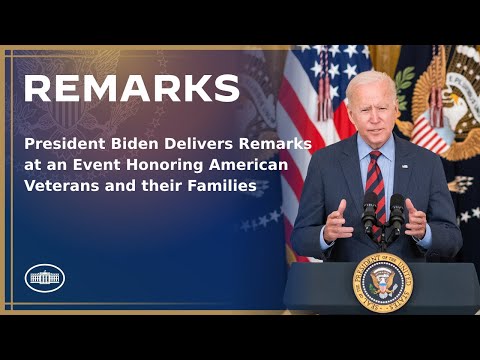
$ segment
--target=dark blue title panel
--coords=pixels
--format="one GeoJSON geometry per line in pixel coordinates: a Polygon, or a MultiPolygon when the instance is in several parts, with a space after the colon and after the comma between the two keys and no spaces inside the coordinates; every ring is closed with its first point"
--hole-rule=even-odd
{"type": "Polygon", "coordinates": [[[5,233],[3,247],[3,294],[6,311],[43,310],[282,310],[287,267],[281,185],[282,164],[277,146],[267,145],[278,140],[275,121],[274,85],[266,67],[264,51],[188,49],[184,50],[135,50],[119,47],[114,49],[7,50],[3,55],[5,76],[4,162],[5,186],[5,233]]]}

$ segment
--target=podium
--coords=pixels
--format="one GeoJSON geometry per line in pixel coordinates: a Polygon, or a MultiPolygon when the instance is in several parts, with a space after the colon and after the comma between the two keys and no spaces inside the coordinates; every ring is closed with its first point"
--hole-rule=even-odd
{"type": "MultiPolygon", "coordinates": [[[[470,263],[409,263],[413,278],[413,293],[405,306],[390,314],[394,315],[398,314],[453,315],[451,314],[474,315],[480,308],[480,287],[474,265],[470,263]]],[[[321,314],[377,314],[370,311],[360,304],[356,298],[352,286],[353,276],[357,263],[349,262],[325,262],[323,263],[293,263],[289,272],[284,297],[284,302],[288,309],[294,313],[298,311],[321,314]]]]}

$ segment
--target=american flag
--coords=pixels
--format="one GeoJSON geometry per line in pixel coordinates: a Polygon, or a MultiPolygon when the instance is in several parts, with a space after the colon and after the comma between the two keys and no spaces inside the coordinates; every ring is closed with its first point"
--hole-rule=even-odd
{"type": "Polygon", "coordinates": [[[299,202],[311,155],[317,150],[353,135],[356,130],[348,118],[345,100],[345,91],[350,80],[358,73],[372,69],[368,45],[298,45],[288,52],[281,86],[279,91],[277,107],[277,129],[280,139],[291,140],[295,138],[312,141],[312,148],[308,150],[302,149],[280,150],[280,160],[288,162],[288,170],[281,173],[284,220],[288,262],[297,261],[306,262],[317,259],[299,256],[294,253],[290,243],[290,237],[295,219],[297,215],[299,202]]]}
{"type": "Polygon", "coordinates": [[[426,148],[437,154],[440,154],[448,150],[450,147],[446,141],[440,136],[430,124],[428,111],[423,114],[419,118],[414,121],[414,124],[411,137],[411,142],[418,145],[426,148]]]}

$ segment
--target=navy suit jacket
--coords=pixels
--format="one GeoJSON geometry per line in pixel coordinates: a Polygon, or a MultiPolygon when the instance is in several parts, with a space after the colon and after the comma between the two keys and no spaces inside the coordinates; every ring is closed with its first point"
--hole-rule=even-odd
{"type": "MultiPolygon", "coordinates": [[[[358,133],[351,137],[322,149],[314,153],[310,162],[291,239],[292,246],[299,255],[318,258],[323,260],[357,262],[369,255],[379,251],[379,246],[365,234],[362,222],[364,191],[362,184],[357,143],[358,133]],[[335,241],[334,245],[324,252],[320,249],[320,232],[329,214],[338,209],[341,199],[346,199],[347,205],[344,212],[345,224],[354,228],[353,236],[349,238],[340,238],[335,241]]],[[[405,225],[402,226],[401,235],[387,248],[387,252],[400,256],[404,261],[423,261],[455,256],[462,246],[463,242],[460,230],[456,224],[456,217],[452,199],[449,192],[442,163],[440,157],[428,150],[411,143],[394,135],[395,145],[394,194],[398,193],[411,200],[416,209],[425,212],[432,232],[432,247],[427,251],[418,246],[411,236],[405,235],[405,225]]],[[[408,221],[408,211],[405,206],[404,214],[406,224],[408,221]]]]}

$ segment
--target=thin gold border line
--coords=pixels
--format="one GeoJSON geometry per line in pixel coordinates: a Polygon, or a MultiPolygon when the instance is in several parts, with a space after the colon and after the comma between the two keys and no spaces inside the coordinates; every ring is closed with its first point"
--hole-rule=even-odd
{"type": "MultiPolygon", "coordinates": [[[[97,54],[91,55],[75,55],[62,54],[58,55],[16,55],[12,57],[17,58],[88,58],[94,58],[98,55],[97,54]]],[[[151,55],[120,55],[120,57],[122,57],[127,58],[125,57],[134,58],[150,58],[153,56],[151,55]]]]}
{"type": "Polygon", "coordinates": [[[63,305],[83,305],[87,306],[100,305],[112,306],[117,305],[138,305],[142,306],[149,305],[225,305],[225,303],[219,302],[82,302],[46,302],[42,303],[36,302],[15,302],[14,305],[32,305],[39,306],[46,305],[44,306],[63,305]]]}
{"type": "MultiPolygon", "coordinates": [[[[94,58],[98,55],[97,54],[91,55],[76,55],[61,54],[57,55],[16,55],[12,57],[17,58],[88,58],[94,58]]],[[[151,55],[137,55],[121,54],[120,57],[125,58],[150,58],[153,56],[151,55]]]]}
{"type": "MultiPolygon", "coordinates": [[[[13,235],[14,231],[13,226],[13,176],[13,139],[14,135],[13,128],[14,115],[13,114],[14,110],[13,105],[14,101],[13,100],[13,56],[10,62],[10,97],[11,95],[10,104],[10,266],[11,271],[10,276],[10,303],[11,307],[10,310],[13,310],[13,235]]],[[[12,52],[13,55],[13,49],[12,52]]]]}
{"type": "Polygon", "coordinates": [[[5,198],[5,133],[5,73],[5,48],[0,47],[1,54],[0,59],[0,102],[1,100],[0,109],[0,166],[0,240],[0,261],[1,259],[0,268],[0,303],[3,309],[0,309],[0,313],[5,312],[5,265],[6,261],[5,246],[6,242],[5,235],[6,226],[5,221],[5,211],[6,207],[5,198]]]}
{"type": "Polygon", "coordinates": [[[87,314],[94,315],[292,315],[288,310],[17,310],[6,314],[11,316],[26,315],[89,315],[87,314]]]}
{"type": "Polygon", "coordinates": [[[18,58],[93,58],[97,56],[97,54],[87,55],[82,55],[76,54],[78,55],[71,54],[73,55],[66,54],[50,55],[46,55],[37,54],[33,55],[14,55],[11,57],[18,58]]]}
{"type": "MultiPolygon", "coordinates": [[[[40,45],[36,46],[28,45],[13,45],[10,47],[16,51],[27,50],[47,51],[58,50],[118,50],[290,50],[293,45],[212,45],[164,45],[158,44],[160,45],[40,45]]],[[[12,51],[12,55],[14,55],[13,50],[12,51]]]]}

